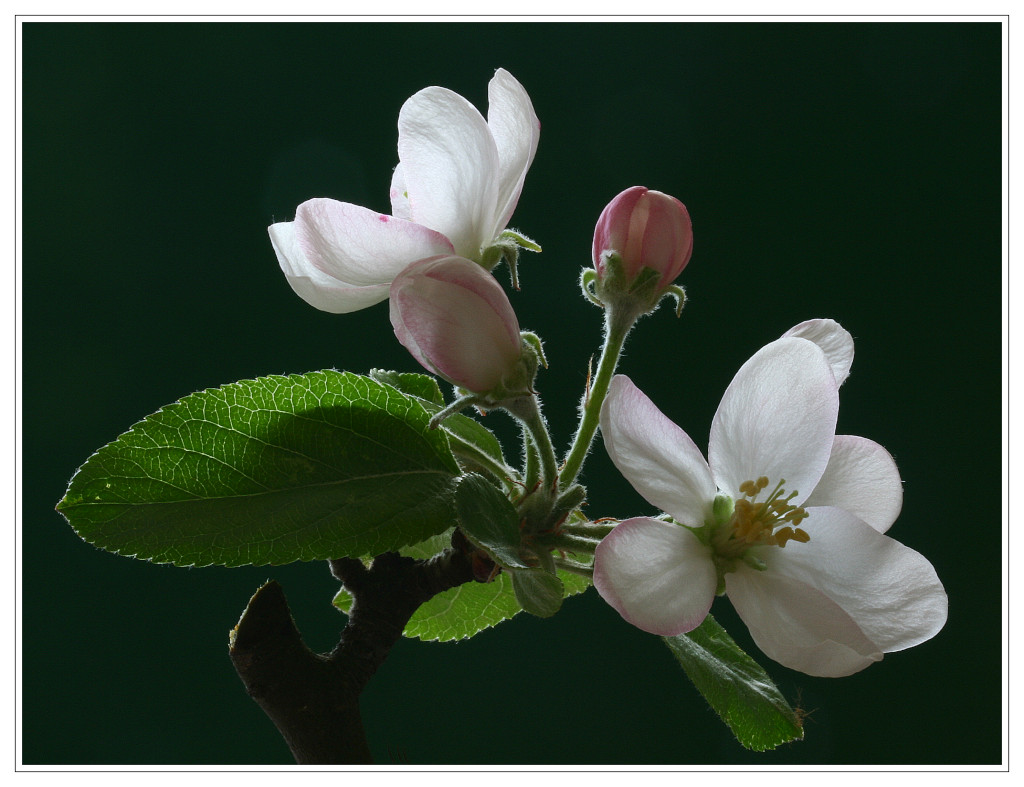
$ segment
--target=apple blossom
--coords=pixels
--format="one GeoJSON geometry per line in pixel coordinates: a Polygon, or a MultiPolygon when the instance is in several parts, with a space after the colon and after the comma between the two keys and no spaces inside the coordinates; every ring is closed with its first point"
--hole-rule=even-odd
{"type": "Polygon", "coordinates": [[[295,221],[271,224],[269,234],[281,267],[296,294],[318,309],[336,313],[356,311],[386,299],[393,279],[410,263],[436,255],[454,254],[491,268],[505,255],[512,267],[519,246],[539,250],[532,242],[506,229],[518,200],[539,141],[539,124],[528,94],[509,72],[499,68],[489,85],[489,105],[487,121],[467,99],[443,87],[427,87],[409,98],[399,112],[398,162],[391,183],[392,216],[381,214],[364,207],[325,198],[310,199],[297,207],[295,221]]]}
{"type": "Polygon", "coordinates": [[[640,186],[634,186],[620,193],[604,208],[598,220],[593,241],[593,259],[599,278],[606,277],[609,257],[617,254],[621,259],[626,283],[633,283],[645,267],[659,273],[658,288],[663,289],[674,281],[686,266],[692,254],[693,238],[691,221],[685,206],[675,197],[640,186]]]}
{"type": "Polygon", "coordinates": [[[694,629],[708,613],[716,593],[726,593],[761,649],[780,664],[816,676],[844,676],[861,670],[887,653],[911,647],[933,637],[946,622],[947,596],[932,566],[921,554],[884,535],[903,505],[899,472],[885,449],[866,438],[834,435],[839,405],[836,367],[849,369],[853,340],[832,321],[812,321],[764,347],[743,365],[726,391],[712,424],[707,462],[687,434],[674,424],[624,375],[614,378],[600,416],[606,447],[615,465],[646,500],[668,514],[662,518],[637,517],[620,522],[595,550],[594,583],[602,597],[629,622],[649,632],[670,637],[694,629]]]}
{"type": "MultiPolygon", "coordinates": [[[[514,384],[519,374],[523,352],[518,320],[504,291],[491,274],[473,262],[456,256],[448,255],[417,261],[401,272],[391,284],[390,316],[397,338],[425,368],[454,384],[475,393],[501,391],[514,384]]],[[[527,389],[532,379],[520,383],[520,390],[527,389]]]]}

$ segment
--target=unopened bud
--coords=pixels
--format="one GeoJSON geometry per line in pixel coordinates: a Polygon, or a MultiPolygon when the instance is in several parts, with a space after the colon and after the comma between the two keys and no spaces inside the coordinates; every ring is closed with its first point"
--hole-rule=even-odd
{"type": "Polygon", "coordinates": [[[685,207],[677,198],[636,185],[620,193],[604,209],[596,225],[593,248],[593,259],[599,279],[606,278],[608,256],[615,254],[620,257],[626,286],[631,285],[646,267],[658,273],[657,289],[663,290],[675,280],[689,262],[694,247],[691,220],[685,207]]]}

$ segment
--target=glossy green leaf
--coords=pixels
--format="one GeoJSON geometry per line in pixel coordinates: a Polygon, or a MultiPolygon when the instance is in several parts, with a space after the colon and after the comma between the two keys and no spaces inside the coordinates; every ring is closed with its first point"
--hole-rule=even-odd
{"type": "Polygon", "coordinates": [[[419,542],[449,528],[454,522],[454,483],[459,471],[443,431],[429,429],[429,414],[416,399],[366,377],[329,370],[302,375],[265,377],[195,393],[158,411],[94,454],[76,474],[58,508],[81,537],[99,547],[119,554],[180,565],[260,565],[377,554],[419,542]]]}
{"type": "Polygon", "coordinates": [[[521,534],[519,525],[520,518],[515,508],[502,492],[480,475],[470,474],[459,479],[456,494],[456,506],[461,530],[472,543],[486,551],[491,558],[501,566],[515,568],[530,568],[520,557],[521,534]]]}
{"type": "Polygon", "coordinates": [[[710,614],[700,626],[687,634],[663,638],[692,682],[715,711],[729,727],[739,742],[748,749],[763,751],[804,737],[800,720],[766,672],[742,650],[710,614]]]}

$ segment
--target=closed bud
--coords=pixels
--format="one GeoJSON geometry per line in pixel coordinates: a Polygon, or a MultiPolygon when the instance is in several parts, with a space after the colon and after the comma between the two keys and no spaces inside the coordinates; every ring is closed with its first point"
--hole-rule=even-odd
{"type": "Polygon", "coordinates": [[[472,261],[457,256],[443,255],[414,262],[394,279],[390,292],[390,316],[397,337],[423,367],[455,385],[477,394],[493,393],[500,396],[523,375],[523,350],[518,321],[506,294],[491,274],[472,261]]]}
{"type": "Polygon", "coordinates": [[[663,290],[674,281],[686,266],[692,254],[693,240],[691,221],[685,206],[677,199],[661,192],[636,186],[623,191],[606,206],[597,223],[594,236],[593,259],[599,279],[606,278],[608,259],[613,253],[621,259],[626,285],[632,284],[646,267],[658,273],[657,289],[663,290]]]}

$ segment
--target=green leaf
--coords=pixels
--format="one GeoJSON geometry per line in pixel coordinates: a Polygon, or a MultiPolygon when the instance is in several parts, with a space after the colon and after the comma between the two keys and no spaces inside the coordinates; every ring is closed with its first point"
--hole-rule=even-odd
{"type": "MultiPolygon", "coordinates": [[[[466,583],[433,597],[415,612],[406,627],[403,635],[429,641],[455,641],[469,638],[519,614],[523,609],[516,597],[510,573],[502,572],[490,583],[466,583]]],[[[565,597],[581,593],[591,585],[590,581],[578,575],[560,570],[557,575],[564,587],[565,597]]]]}
{"type": "Polygon", "coordinates": [[[451,527],[454,522],[454,483],[459,471],[443,431],[428,428],[430,416],[417,400],[363,376],[329,370],[302,375],[265,377],[195,393],[158,411],[94,454],[76,474],[58,508],[82,538],[110,552],[179,565],[260,565],[377,554],[419,542],[451,527]]]}
{"type": "Polygon", "coordinates": [[[542,569],[533,569],[522,571],[515,571],[512,575],[514,592],[517,600],[524,611],[539,617],[545,618],[553,616],[560,608],[562,604],[564,593],[563,585],[557,576],[542,569]]]}
{"type": "Polygon", "coordinates": [[[526,569],[530,566],[520,558],[521,533],[519,527],[520,518],[514,506],[501,492],[482,476],[475,474],[470,474],[459,479],[456,494],[456,505],[461,530],[472,543],[486,551],[491,558],[501,566],[526,569]]]}
{"type": "MultiPolygon", "coordinates": [[[[502,470],[500,481],[506,481],[515,474],[506,464],[501,445],[493,433],[473,418],[458,412],[447,417],[440,425],[448,434],[452,450],[462,458],[472,461],[475,454],[482,454],[483,458],[491,460],[488,464],[497,464],[502,470]]],[[[433,415],[441,411],[445,405],[444,397],[435,378],[420,373],[401,373],[392,371],[372,370],[371,378],[392,386],[409,396],[415,397],[428,413],[433,415]]],[[[490,471],[492,467],[482,465],[469,469],[484,469],[490,471]]]]}
{"type": "Polygon", "coordinates": [[[692,682],[745,748],[757,751],[763,751],[803,737],[801,721],[765,671],[747,654],[709,614],[700,626],[687,634],[663,638],[692,682]]]}
{"type": "Polygon", "coordinates": [[[409,396],[418,398],[440,407],[445,405],[444,397],[438,384],[436,378],[420,373],[406,373],[377,369],[373,369],[370,373],[370,378],[376,381],[390,386],[409,396]]]}

